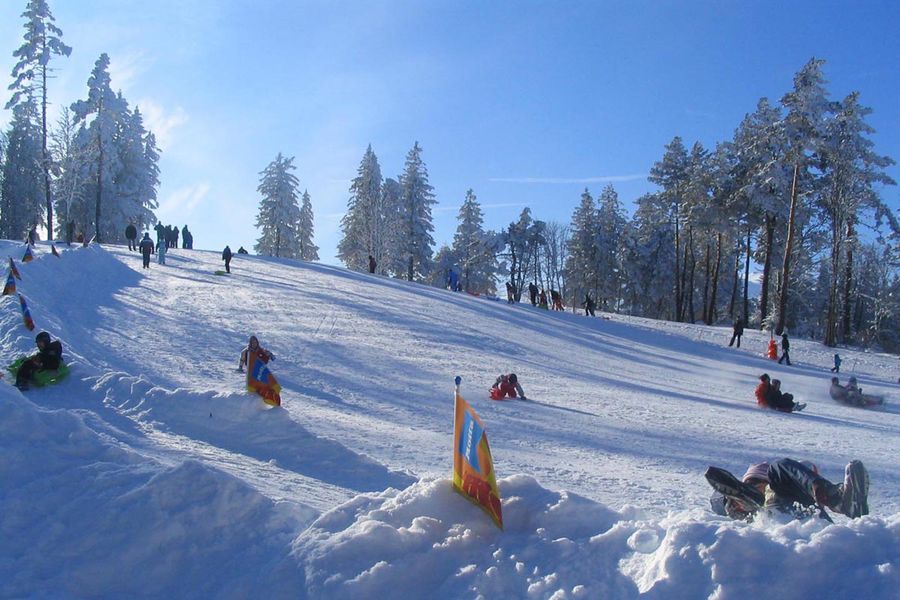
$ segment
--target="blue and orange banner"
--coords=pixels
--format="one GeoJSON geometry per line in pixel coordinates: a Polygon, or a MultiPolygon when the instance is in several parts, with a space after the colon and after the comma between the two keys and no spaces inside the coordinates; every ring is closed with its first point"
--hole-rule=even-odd
{"type": "Polygon", "coordinates": [[[17,279],[21,280],[21,276],[17,268],[14,263],[13,259],[10,256],[9,260],[10,264],[10,271],[15,277],[17,279]]]}
{"type": "Polygon", "coordinates": [[[248,357],[247,372],[247,387],[248,391],[253,391],[260,395],[264,402],[273,406],[281,406],[280,394],[281,388],[276,379],[267,366],[266,361],[255,352],[251,352],[248,357]]]}
{"type": "Polygon", "coordinates": [[[26,328],[30,331],[34,330],[35,326],[25,299],[23,295],[19,293],[20,304],[22,311],[23,317],[23,321],[26,328]]]}
{"type": "Polygon", "coordinates": [[[32,251],[30,246],[26,246],[25,254],[23,256],[22,261],[23,263],[27,263],[33,260],[34,258],[32,251]]]}
{"type": "Polygon", "coordinates": [[[461,396],[457,387],[455,397],[454,453],[453,480],[453,488],[482,508],[499,528],[503,528],[500,496],[493,467],[492,458],[484,425],[473,409],[461,396]]]}
{"type": "Polygon", "coordinates": [[[15,279],[11,271],[8,275],[2,295],[12,295],[16,293],[16,284],[15,279]]]}

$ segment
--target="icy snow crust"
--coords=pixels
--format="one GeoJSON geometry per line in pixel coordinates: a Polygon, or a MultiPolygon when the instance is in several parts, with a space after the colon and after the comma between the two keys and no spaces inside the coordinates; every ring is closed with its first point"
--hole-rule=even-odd
{"type": "MultiPolygon", "coordinates": [[[[886,396],[890,404],[880,412],[848,408],[827,398],[832,350],[798,337],[792,340],[793,368],[761,358],[767,337],[748,330],[741,350],[725,348],[730,328],[656,322],[611,314],[610,320],[542,311],[326,266],[237,255],[230,278],[213,274],[222,265],[216,252],[172,250],[165,265],[142,271],[138,255],[117,247],[64,248],[60,259],[39,244],[36,261],[22,266],[23,245],[0,241],[0,257],[13,256],[24,278],[18,283],[37,325],[62,339],[73,374],[61,384],[20,394],[5,377],[0,387],[0,597],[61,598],[349,598],[388,597],[423,598],[895,598],[900,585],[900,493],[898,357],[840,349],[846,376],[855,373],[865,391],[886,396]],[[849,458],[861,458],[871,472],[870,516],[853,521],[836,514],[834,524],[769,517],[748,525],[712,515],[703,470],[712,463],[741,474],[748,463],[781,456],[812,459],[825,476],[838,481],[849,458]],[[450,489],[452,377],[463,376],[463,394],[485,420],[503,498],[505,531],[497,530],[482,512],[450,489]],[[278,357],[272,367],[283,386],[283,408],[271,410],[244,390],[237,355],[252,332],[278,357]],[[752,397],[756,376],[766,370],[809,407],[798,416],[759,411],[752,397]],[[490,381],[502,371],[516,371],[530,400],[495,402],[486,397],[490,381]]],[[[17,297],[0,298],[0,342],[5,362],[33,350],[33,333],[23,329],[17,297]]]]}

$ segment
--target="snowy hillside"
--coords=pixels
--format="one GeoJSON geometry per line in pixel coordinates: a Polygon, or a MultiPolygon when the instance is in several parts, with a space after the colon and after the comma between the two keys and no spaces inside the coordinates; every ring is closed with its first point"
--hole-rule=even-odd
{"type": "Polygon", "coordinates": [[[142,270],[139,256],[120,247],[64,248],[59,259],[39,244],[36,261],[22,265],[23,245],[0,241],[0,258],[14,257],[37,330],[24,329],[17,296],[0,298],[0,347],[7,363],[34,350],[34,333],[43,328],[62,341],[72,374],[60,384],[19,393],[6,375],[0,387],[0,597],[360,598],[405,596],[411,598],[744,598],[765,592],[767,598],[895,598],[900,585],[900,394],[898,357],[841,349],[844,376],[855,373],[864,389],[889,400],[884,410],[855,409],[833,403],[826,394],[833,351],[811,341],[793,339],[791,368],[761,357],[768,337],[750,330],[740,350],[726,347],[731,330],[608,315],[609,319],[548,312],[322,265],[238,255],[229,277],[214,274],[223,264],[214,252],[171,250],[164,265],[142,270]],[[835,524],[768,517],[748,526],[712,514],[703,470],[712,463],[741,474],[749,463],[784,456],[814,460],[823,475],[838,482],[849,459],[861,459],[871,472],[870,516],[853,521],[835,514],[835,524]],[[463,376],[462,393],[486,423],[503,501],[505,530],[500,532],[480,510],[450,489],[454,375],[463,376]],[[237,359],[250,333],[277,356],[271,366],[282,385],[283,408],[273,410],[245,391],[237,359]],[[758,410],[752,395],[758,374],[766,371],[809,407],[794,416],[758,410]],[[486,391],[498,373],[516,371],[529,400],[491,402],[486,391]]]}

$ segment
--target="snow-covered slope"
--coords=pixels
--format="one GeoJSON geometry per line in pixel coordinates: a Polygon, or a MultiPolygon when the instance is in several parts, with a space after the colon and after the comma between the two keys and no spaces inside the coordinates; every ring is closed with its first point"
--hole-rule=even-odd
{"type": "MultiPolygon", "coordinates": [[[[792,368],[761,358],[767,336],[748,331],[741,350],[726,348],[730,330],[617,316],[599,319],[503,303],[322,265],[237,256],[230,276],[217,276],[221,261],[215,252],[170,250],[166,265],[143,270],[138,255],[116,247],[67,248],[58,259],[42,245],[18,282],[38,327],[62,339],[73,374],[61,384],[26,393],[0,384],[0,597],[256,597],[365,598],[403,593],[411,597],[741,598],[765,588],[768,597],[891,598],[900,583],[900,474],[897,455],[900,419],[897,357],[841,349],[845,372],[856,374],[866,391],[888,397],[883,411],[856,410],[833,403],[826,394],[833,351],[811,341],[792,339],[792,368]],[[741,473],[748,463],[782,456],[814,460],[824,476],[838,481],[849,458],[861,458],[872,473],[871,516],[853,522],[836,515],[836,524],[761,519],[752,525],[728,522],[708,512],[709,489],[701,474],[710,463],[741,473]],[[479,510],[449,488],[453,376],[463,376],[462,393],[486,422],[503,500],[505,531],[498,531],[479,510]],[[271,366],[283,385],[283,408],[272,410],[245,392],[237,356],[251,333],[277,356],[271,366]],[[795,416],[759,411],[752,397],[757,375],[766,370],[809,407],[795,416]],[[530,400],[494,402],[485,391],[499,372],[516,371],[530,400]]],[[[17,298],[0,299],[0,347],[7,359],[33,351],[33,334],[22,327],[17,298]]],[[[0,257],[21,258],[22,245],[0,241],[0,257]]]]}

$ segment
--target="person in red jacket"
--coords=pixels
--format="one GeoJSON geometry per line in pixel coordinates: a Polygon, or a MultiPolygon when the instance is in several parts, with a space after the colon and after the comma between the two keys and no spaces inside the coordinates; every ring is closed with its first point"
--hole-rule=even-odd
{"type": "Polygon", "coordinates": [[[515,373],[507,375],[503,374],[498,377],[491,389],[491,397],[497,401],[506,397],[513,398],[519,397],[523,400],[527,399],[521,386],[518,381],[515,373]]]}
{"type": "Polygon", "coordinates": [[[758,377],[760,382],[755,389],[755,394],[758,405],[762,408],[770,408],[768,400],[769,391],[771,386],[769,374],[764,373],[758,377]]]}

